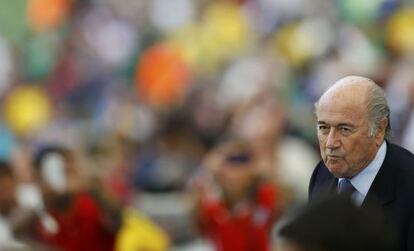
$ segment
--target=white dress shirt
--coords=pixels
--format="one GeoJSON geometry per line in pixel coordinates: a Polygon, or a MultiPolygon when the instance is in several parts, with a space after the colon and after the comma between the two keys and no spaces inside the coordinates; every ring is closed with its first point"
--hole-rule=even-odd
{"type": "MultiPolygon", "coordinates": [[[[387,145],[385,140],[380,147],[373,160],[369,164],[369,165],[351,179],[349,180],[354,187],[356,191],[352,195],[353,199],[358,206],[361,206],[374,180],[378,172],[384,161],[386,154],[387,149],[387,145]]],[[[339,182],[345,178],[339,178],[339,182]]]]}

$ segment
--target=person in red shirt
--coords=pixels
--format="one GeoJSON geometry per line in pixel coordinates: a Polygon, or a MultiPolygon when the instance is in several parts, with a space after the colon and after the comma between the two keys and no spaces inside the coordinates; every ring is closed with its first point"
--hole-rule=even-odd
{"type": "Polygon", "coordinates": [[[116,230],[109,223],[107,215],[101,203],[85,189],[85,187],[80,181],[84,180],[84,177],[80,176],[75,163],[73,152],[63,147],[57,146],[45,147],[37,153],[34,159],[34,164],[38,181],[41,188],[45,205],[45,213],[37,227],[37,231],[38,235],[42,241],[52,247],[65,251],[110,251],[114,250],[114,242],[116,230]]]}
{"type": "Polygon", "coordinates": [[[217,251],[270,251],[270,234],[277,212],[277,203],[278,199],[276,187],[259,175],[256,166],[258,161],[249,145],[245,142],[237,141],[231,141],[217,148],[207,157],[206,165],[209,172],[195,184],[199,192],[196,214],[198,225],[202,234],[211,239],[217,251]],[[207,181],[210,173],[212,182],[207,181]]]}

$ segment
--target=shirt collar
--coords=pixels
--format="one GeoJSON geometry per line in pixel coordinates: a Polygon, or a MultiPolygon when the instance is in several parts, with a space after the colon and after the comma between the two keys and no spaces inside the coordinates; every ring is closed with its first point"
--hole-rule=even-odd
{"type": "MultiPolygon", "coordinates": [[[[384,161],[386,154],[387,149],[387,145],[385,141],[384,141],[377,152],[375,157],[369,164],[369,165],[356,175],[350,180],[351,183],[357,191],[365,197],[367,194],[378,172],[384,161]]],[[[340,181],[345,178],[340,178],[339,181],[340,181]]]]}

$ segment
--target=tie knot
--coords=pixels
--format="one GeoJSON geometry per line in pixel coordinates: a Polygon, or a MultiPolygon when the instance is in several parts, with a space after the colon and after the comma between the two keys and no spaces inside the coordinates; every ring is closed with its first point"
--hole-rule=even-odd
{"type": "Polygon", "coordinates": [[[338,190],[339,194],[346,194],[350,195],[354,193],[355,189],[349,179],[342,179],[339,183],[338,190]]]}

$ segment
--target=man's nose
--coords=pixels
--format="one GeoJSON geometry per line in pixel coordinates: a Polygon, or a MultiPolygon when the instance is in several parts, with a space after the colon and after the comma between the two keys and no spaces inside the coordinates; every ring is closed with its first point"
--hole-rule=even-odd
{"type": "Polygon", "coordinates": [[[326,146],[326,147],[330,149],[334,149],[340,147],[341,141],[340,143],[340,139],[338,133],[335,129],[336,128],[331,128],[329,133],[327,137],[326,146]]]}

